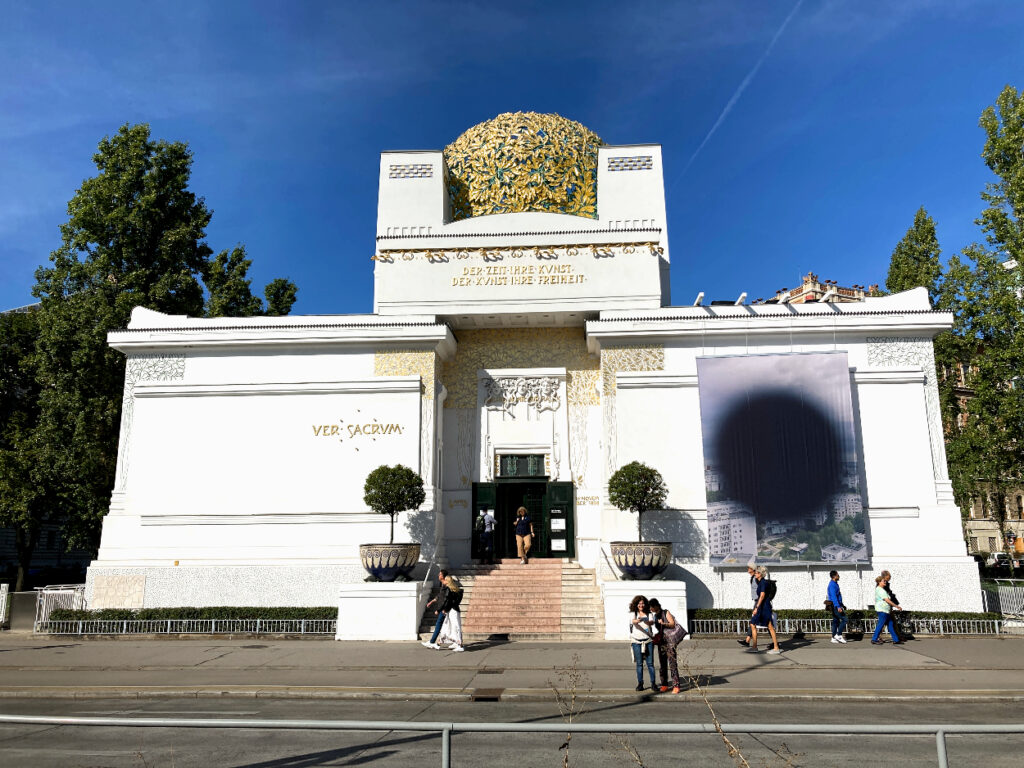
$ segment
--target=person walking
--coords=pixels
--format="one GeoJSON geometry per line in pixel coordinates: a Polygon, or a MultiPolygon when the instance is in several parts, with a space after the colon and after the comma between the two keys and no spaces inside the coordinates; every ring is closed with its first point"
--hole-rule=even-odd
{"type": "Polygon", "coordinates": [[[442,607],[447,601],[447,594],[448,590],[445,581],[449,574],[445,569],[438,570],[438,580],[441,586],[438,596],[432,599],[425,605],[428,610],[432,605],[437,604],[438,607],[436,611],[437,617],[432,635],[429,641],[421,642],[424,647],[435,649],[441,649],[437,641],[446,617],[446,610],[442,607]]]}
{"type": "Polygon", "coordinates": [[[489,509],[480,511],[481,530],[480,536],[483,559],[485,563],[493,565],[495,563],[494,552],[494,530],[496,521],[489,509]]]}
{"type": "MultiPolygon", "coordinates": [[[[757,596],[757,581],[755,577],[755,568],[752,563],[747,565],[747,572],[750,584],[750,596],[752,605],[756,610],[757,596]]],[[[736,641],[741,645],[749,647],[751,638],[752,630],[749,622],[745,639],[736,641]]]]}
{"type": "Polygon", "coordinates": [[[884,573],[876,577],[875,600],[875,606],[877,617],[876,626],[871,643],[879,646],[885,642],[880,639],[880,635],[884,627],[888,626],[894,645],[902,644],[894,630],[891,612],[895,610],[902,610],[898,604],[892,601],[886,590],[887,580],[884,573]]]}
{"type": "Polygon", "coordinates": [[[890,630],[900,642],[904,642],[907,638],[909,631],[904,628],[903,623],[907,618],[902,614],[904,610],[901,605],[892,588],[892,578],[891,573],[887,570],[883,570],[880,575],[885,579],[884,587],[889,598],[894,606],[899,607],[900,613],[900,619],[898,623],[895,614],[890,614],[892,619],[890,630]]]}
{"type": "Polygon", "coordinates": [[[848,617],[839,586],[840,574],[834,570],[830,572],[830,581],[827,589],[826,606],[831,611],[832,617],[831,625],[832,629],[831,643],[843,644],[847,642],[843,634],[848,621],[848,617]]]}
{"type": "Polygon", "coordinates": [[[758,652],[757,643],[758,630],[768,629],[774,647],[768,650],[768,654],[778,654],[782,652],[779,646],[773,616],[773,606],[768,594],[769,583],[767,567],[760,565],[755,569],[755,578],[757,582],[757,598],[751,618],[751,643],[748,652],[758,652]]]}
{"type": "Polygon", "coordinates": [[[643,668],[645,663],[649,673],[652,691],[657,690],[653,660],[654,619],[649,610],[647,599],[642,595],[636,595],[630,603],[629,610],[632,615],[630,626],[630,633],[631,649],[636,668],[637,683],[636,692],[645,690],[643,674],[643,668]]]}
{"type": "Polygon", "coordinates": [[[666,692],[669,688],[669,671],[671,672],[672,688],[672,693],[677,695],[680,691],[680,681],[678,669],[677,646],[688,634],[684,627],[678,623],[673,614],[668,610],[662,607],[659,600],[652,598],[649,604],[651,615],[653,615],[656,628],[660,631],[655,635],[659,658],[660,676],[660,692],[666,692]]]}
{"type": "Polygon", "coordinates": [[[534,535],[533,523],[526,508],[521,506],[516,510],[516,517],[513,522],[517,545],[517,552],[523,565],[528,564],[528,556],[534,535]]]}
{"type": "Polygon", "coordinates": [[[439,638],[439,645],[450,643],[449,650],[456,652],[464,652],[461,622],[461,612],[460,607],[464,592],[461,584],[453,575],[447,575],[444,581],[447,592],[445,603],[441,606],[446,615],[439,638]]]}

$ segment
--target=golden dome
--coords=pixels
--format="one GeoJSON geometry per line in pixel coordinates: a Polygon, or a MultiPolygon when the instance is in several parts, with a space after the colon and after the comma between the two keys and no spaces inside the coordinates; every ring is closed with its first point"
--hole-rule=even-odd
{"type": "Polygon", "coordinates": [[[596,218],[596,187],[598,148],[603,142],[597,135],[579,123],[554,114],[518,112],[503,114],[470,128],[444,149],[452,221],[490,214],[535,211],[567,214],[596,218]]]}

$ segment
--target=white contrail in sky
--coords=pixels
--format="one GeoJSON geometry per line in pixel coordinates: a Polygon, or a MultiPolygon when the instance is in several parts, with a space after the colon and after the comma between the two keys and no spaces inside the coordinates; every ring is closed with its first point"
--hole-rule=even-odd
{"type": "Polygon", "coordinates": [[[742,81],[729,100],[713,125],[684,167],[677,180],[683,176],[726,118],[770,54],[779,39],[801,6],[804,0],[798,0],[793,8],[779,27],[761,56],[742,81]]]}

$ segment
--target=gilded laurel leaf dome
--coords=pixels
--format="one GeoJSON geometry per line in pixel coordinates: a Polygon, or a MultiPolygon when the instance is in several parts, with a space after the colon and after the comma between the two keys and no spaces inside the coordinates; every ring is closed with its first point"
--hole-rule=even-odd
{"type": "Polygon", "coordinates": [[[567,214],[596,218],[596,188],[598,148],[603,142],[597,135],[581,124],[554,114],[517,112],[503,114],[470,128],[444,149],[452,219],[459,220],[489,214],[535,211],[567,214]]]}

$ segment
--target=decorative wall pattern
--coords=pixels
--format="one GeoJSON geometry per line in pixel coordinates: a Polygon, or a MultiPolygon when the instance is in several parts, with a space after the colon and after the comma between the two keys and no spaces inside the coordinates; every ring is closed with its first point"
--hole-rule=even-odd
{"type": "Polygon", "coordinates": [[[183,379],[186,365],[184,354],[170,354],[166,355],[133,355],[128,357],[126,361],[125,378],[119,444],[120,448],[115,488],[115,492],[123,491],[125,487],[129,460],[135,400],[134,391],[137,384],[144,381],[167,381],[183,379]]]}
{"type": "Polygon", "coordinates": [[[499,329],[460,330],[456,332],[458,347],[454,359],[441,363],[441,378],[448,391],[445,407],[475,409],[477,405],[478,369],[563,367],[567,369],[566,391],[569,405],[599,405],[600,397],[596,383],[599,375],[600,359],[587,351],[583,328],[510,328],[499,329]]]}
{"type": "Polygon", "coordinates": [[[421,377],[422,394],[428,399],[433,399],[434,395],[436,376],[436,354],[431,350],[376,350],[374,357],[374,375],[379,377],[388,376],[406,376],[417,375],[421,377]]]}
{"type": "Polygon", "coordinates": [[[624,171],[651,170],[653,167],[653,160],[652,156],[646,155],[640,156],[628,156],[608,157],[607,167],[609,171],[624,171]]]}
{"type": "Polygon", "coordinates": [[[433,174],[433,168],[432,164],[427,163],[425,164],[391,164],[389,167],[389,178],[395,179],[414,178],[431,178],[433,174]]]}
{"type": "Polygon", "coordinates": [[[553,114],[515,112],[503,114],[470,128],[442,151],[448,167],[448,182],[452,221],[488,214],[533,211],[551,212],[596,218],[597,185],[596,180],[598,148],[603,143],[597,135],[579,123],[553,114]]]}
{"type": "Polygon", "coordinates": [[[474,448],[477,441],[474,422],[475,410],[459,409],[457,413],[456,429],[458,443],[456,447],[457,464],[459,473],[458,488],[468,488],[474,475],[474,448]]]}
{"type": "MultiPolygon", "coordinates": [[[[520,259],[527,258],[542,261],[556,261],[561,257],[576,257],[580,255],[601,258],[638,254],[660,256],[664,254],[664,247],[653,241],[623,243],[539,245],[535,246],[518,246],[499,245],[469,248],[383,248],[370,259],[386,263],[393,263],[397,260],[412,261],[418,258],[426,258],[429,262],[443,264],[458,260],[473,260],[478,259],[488,262],[500,262],[506,259],[520,259]]],[[[635,220],[624,223],[637,227],[646,226],[648,220],[635,220]]]]}
{"type": "Polygon", "coordinates": [[[483,380],[486,395],[484,403],[486,407],[502,410],[511,414],[516,403],[525,403],[539,411],[557,411],[561,404],[559,379],[554,377],[496,377],[483,380]]]}
{"type": "Polygon", "coordinates": [[[93,610],[110,608],[141,609],[144,605],[146,578],[145,573],[105,573],[99,572],[93,582],[92,598],[88,605],[89,609],[93,610]]]}
{"type": "Polygon", "coordinates": [[[880,368],[906,366],[918,366],[922,369],[925,379],[925,400],[934,477],[938,481],[948,480],[948,476],[935,364],[933,343],[930,339],[910,337],[867,337],[868,362],[870,366],[880,368]]]}
{"type": "Polygon", "coordinates": [[[586,487],[586,474],[588,463],[588,454],[590,449],[587,432],[587,408],[579,406],[570,406],[568,411],[569,421],[569,445],[570,469],[573,481],[580,487],[586,487]]]}
{"type": "Polygon", "coordinates": [[[601,358],[601,370],[604,396],[615,397],[615,374],[620,371],[657,371],[664,370],[665,357],[663,345],[639,346],[610,347],[602,349],[601,358]]]}

